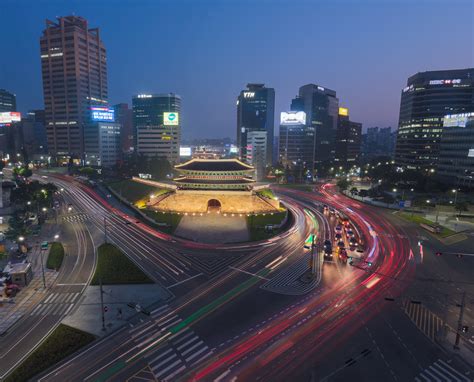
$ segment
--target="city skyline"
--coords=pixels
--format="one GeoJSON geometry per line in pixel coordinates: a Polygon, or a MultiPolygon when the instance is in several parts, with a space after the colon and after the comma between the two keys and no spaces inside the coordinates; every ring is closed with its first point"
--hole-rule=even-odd
{"type": "Polygon", "coordinates": [[[0,67],[1,86],[16,94],[19,111],[43,107],[38,41],[45,20],[74,13],[87,19],[90,26],[100,28],[102,38],[107,47],[108,60],[110,104],[125,102],[130,105],[133,94],[174,92],[183,96],[183,138],[196,138],[200,136],[235,137],[235,98],[247,82],[260,82],[274,88],[276,93],[275,114],[289,109],[289,105],[301,86],[312,83],[336,90],[341,106],[348,107],[353,119],[363,123],[364,131],[371,126],[397,126],[401,91],[408,77],[418,72],[429,70],[465,68],[472,65],[472,49],[464,48],[472,45],[472,27],[468,19],[472,4],[466,1],[413,5],[406,2],[394,2],[383,7],[373,8],[370,1],[358,7],[354,2],[344,2],[344,7],[299,2],[292,7],[296,22],[285,17],[287,2],[279,2],[268,10],[264,1],[243,8],[234,3],[205,2],[206,6],[198,7],[189,2],[173,4],[142,2],[142,7],[127,9],[127,2],[113,6],[72,3],[67,8],[57,3],[38,5],[23,0],[24,7],[16,7],[17,3],[7,2],[1,19],[3,26],[12,37],[5,42],[4,50],[10,51],[16,65],[5,63],[0,67]],[[179,29],[173,29],[173,21],[155,15],[160,11],[179,16],[179,29]],[[272,37],[262,46],[253,38],[257,35],[265,36],[264,31],[273,26],[272,37]],[[324,30],[335,20],[336,26],[326,39],[317,33],[324,30]],[[447,10],[457,18],[443,18],[442,35],[437,23],[447,10]],[[29,23],[12,23],[20,12],[29,23]],[[439,46],[448,46],[452,54],[438,54],[439,46]],[[160,39],[163,33],[173,30],[173,39],[160,39]],[[319,22],[314,29],[307,23],[316,16],[319,22]],[[405,9],[409,4],[412,17],[407,20],[405,9]],[[298,52],[306,52],[307,58],[299,61],[295,57],[303,57],[298,52]],[[418,39],[410,39],[410,34],[417,32],[418,39]],[[352,17],[356,9],[362,16],[352,17]],[[161,25],[151,20],[166,20],[161,25]],[[190,32],[196,37],[189,43],[190,32]],[[360,33],[360,39],[353,33],[354,29],[360,33]],[[364,23],[366,28],[356,29],[364,23]],[[127,24],[120,25],[126,17],[127,24]],[[265,16],[265,23],[258,22],[265,16]],[[150,39],[150,32],[157,37],[150,39]],[[164,60],[163,51],[168,52],[164,60]]]}

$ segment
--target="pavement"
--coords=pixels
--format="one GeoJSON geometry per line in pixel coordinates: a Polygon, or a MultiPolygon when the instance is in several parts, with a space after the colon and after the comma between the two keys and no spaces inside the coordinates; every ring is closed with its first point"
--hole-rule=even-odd
{"type": "Polygon", "coordinates": [[[193,216],[189,215],[183,217],[175,231],[175,235],[198,242],[209,243],[229,243],[244,242],[249,240],[249,234],[245,217],[233,216],[224,216],[213,213],[200,216],[193,216]]]}
{"type": "Polygon", "coordinates": [[[142,309],[146,309],[153,304],[162,303],[173,296],[165,289],[155,284],[133,284],[129,285],[107,285],[103,286],[103,302],[106,312],[104,313],[105,321],[105,330],[102,330],[101,315],[100,286],[88,286],[82,296],[78,304],[65,318],[62,323],[90,333],[100,337],[107,335],[128,322],[129,319],[137,314],[137,310],[132,307],[128,306],[129,303],[138,304],[142,309]]]}

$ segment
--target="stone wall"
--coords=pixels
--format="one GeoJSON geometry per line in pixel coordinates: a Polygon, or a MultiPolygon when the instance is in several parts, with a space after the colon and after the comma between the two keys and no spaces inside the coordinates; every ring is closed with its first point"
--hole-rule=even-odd
{"type": "Polygon", "coordinates": [[[207,213],[208,205],[209,200],[214,199],[218,200],[221,205],[221,213],[238,214],[274,212],[278,210],[279,202],[275,200],[264,200],[258,196],[250,192],[224,191],[185,191],[180,190],[171,194],[159,202],[150,207],[159,211],[189,213],[207,213]]]}

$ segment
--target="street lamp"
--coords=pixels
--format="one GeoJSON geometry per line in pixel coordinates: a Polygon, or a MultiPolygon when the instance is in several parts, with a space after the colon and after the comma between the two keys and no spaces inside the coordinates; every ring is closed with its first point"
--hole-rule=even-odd
{"type": "Polygon", "coordinates": [[[18,239],[19,242],[23,242],[25,239],[25,237],[23,236],[19,236],[18,239]]]}
{"type": "Polygon", "coordinates": [[[42,209],[43,212],[46,212],[47,210],[46,206],[45,208],[44,206],[42,209]]]}
{"type": "Polygon", "coordinates": [[[395,192],[396,194],[397,190],[396,188],[395,188],[393,188],[393,192],[395,192]]]}
{"type": "Polygon", "coordinates": [[[59,239],[59,234],[56,234],[54,237],[55,240],[59,239]]]}
{"type": "Polygon", "coordinates": [[[456,204],[457,200],[458,191],[457,189],[453,189],[452,191],[455,195],[454,204],[456,204]]]}

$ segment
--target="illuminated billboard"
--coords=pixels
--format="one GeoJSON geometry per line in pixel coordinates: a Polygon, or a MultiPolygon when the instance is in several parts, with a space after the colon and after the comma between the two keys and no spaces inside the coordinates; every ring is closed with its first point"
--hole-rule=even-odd
{"type": "Polygon", "coordinates": [[[339,115],[342,116],[347,116],[349,115],[349,111],[348,108],[340,107],[339,108],[339,115]]]}
{"type": "Polygon", "coordinates": [[[179,114],[176,112],[165,112],[163,113],[163,117],[164,125],[167,126],[175,126],[179,125],[179,114]]]}
{"type": "Polygon", "coordinates": [[[306,123],[306,113],[302,111],[294,112],[296,111],[292,111],[288,112],[282,112],[280,121],[281,125],[293,125],[298,124],[305,125],[306,123]]]}
{"type": "Polygon", "coordinates": [[[3,112],[1,113],[0,114],[0,124],[8,124],[14,122],[20,122],[21,120],[21,113],[19,112],[3,112]]]}
{"type": "Polygon", "coordinates": [[[106,107],[91,107],[91,117],[92,121],[107,121],[111,122],[115,121],[115,113],[114,109],[106,107]]]}
{"type": "Polygon", "coordinates": [[[232,154],[237,154],[239,151],[238,147],[234,145],[231,145],[230,148],[229,152],[232,154]]]}
{"type": "Polygon", "coordinates": [[[464,113],[448,115],[444,116],[443,122],[443,126],[446,127],[465,127],[468,120],[470,119],[474,119],[474,112],[467,112],[469,113],[464,113]]]}
{"type": "Polygon", "coordinates": [[[180,146],[180,156],[183,157],[190,157],[191,155],[191,147],[186,146],[180,146]]]}

